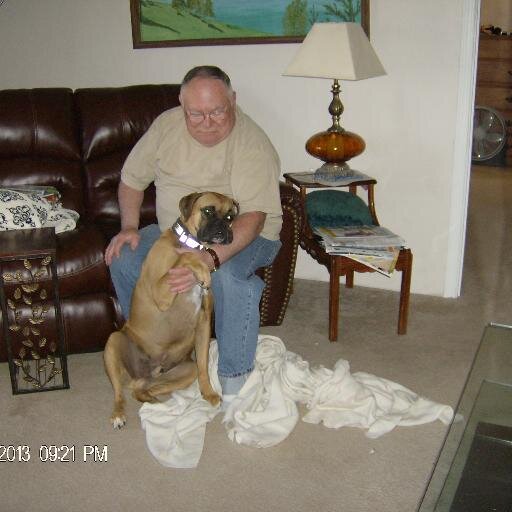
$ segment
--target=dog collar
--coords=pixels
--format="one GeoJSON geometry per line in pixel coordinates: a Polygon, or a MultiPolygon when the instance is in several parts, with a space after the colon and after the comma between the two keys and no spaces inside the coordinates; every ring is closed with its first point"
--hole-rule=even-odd
{"type": "Polygon", "coordinates": [[[178,218],[174,224],[173,224],[171,229],[177,236],[179,241],[184,245],[192,249],[197,249],[202,250],[204,247],[187,229],[181,222],[178,218]]]}

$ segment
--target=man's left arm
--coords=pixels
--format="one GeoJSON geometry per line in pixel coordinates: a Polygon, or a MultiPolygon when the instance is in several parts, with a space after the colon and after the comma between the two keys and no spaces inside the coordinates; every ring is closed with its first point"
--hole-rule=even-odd
{"type": "MultiPolygon", "coordinates": [[[[262,212],[254,211],[256,212],[247,212],[236,217],[232,225],[233,239],[231,243],[226,245],[218,244],[213,244],[210,246],[218,256],[220,265],[242,250],[258,237],[262,230],[265,222],[266,214],[262,212]]],[[[212,258],[206,251],[206,258],[204,254],[202,256],[203,261],[208,264],[210,270],[213,270],[212,258]]]]}

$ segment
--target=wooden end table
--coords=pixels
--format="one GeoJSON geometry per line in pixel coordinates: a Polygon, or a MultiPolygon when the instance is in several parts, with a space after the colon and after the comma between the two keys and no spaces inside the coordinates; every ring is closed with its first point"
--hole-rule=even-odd
{"type": "MultiPolygon", "coordinates": [[[[375,270],[363,264],[341,255],[328,254],[319,242],[318,238],[314,235],[308,223],[305,208],[306,189],[326,189],[333,188],[315,182],[311,172],[284,173],[284,178],[288,184],[296,187],[300,192],[304,214],[304,227],[300,237],[300,246],[316,261],[326,267],[330,274],[329,289],[329,341],[337,341],[338,335],[339,293],[339,276],[345,276],[345,284],[347,288],[352,288],[354,284],[354,272],[360,273],[375,272],[375,270]]],[[[395,268],[402,273],[397,331],[399,335],[406,334],[407,328],[413,256],[411,250],[407,248],[401,248],[395,268]]],[[[357,194],[357,188],[362,187],[366,189],[368,207],[373,220],[374,224],[379,225],[375,209],[374,196],[374,187],[377,182],[375,179],[358,172],[353,178],[349,178],[343,183],[336,186],[347,187],[352,194],[357,194]]]]}

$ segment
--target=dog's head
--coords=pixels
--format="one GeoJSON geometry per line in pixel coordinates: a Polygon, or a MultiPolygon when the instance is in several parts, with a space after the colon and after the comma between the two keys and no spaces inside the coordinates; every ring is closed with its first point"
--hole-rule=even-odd
{"type": "Polygon", "coordinates": [[[231,228],[231,223],[238,213],[239,209],[238,203],[232,199],[224,195],[213,192],[205,192],[201,193],[193,193],[186,196],[181,199],[179,205],[181,214],[180,218],[182,222],[193,236],[202,243],[207,243],[228,244],[232,242],[233,236],[231,228]]]}

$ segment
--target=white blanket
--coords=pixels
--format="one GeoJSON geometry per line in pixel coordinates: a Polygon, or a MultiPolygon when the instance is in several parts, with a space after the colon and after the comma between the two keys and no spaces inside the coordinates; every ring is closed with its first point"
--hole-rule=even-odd
{"type": "MultiPolygon", "coordinates": [[[[416,425],[438,420],[448,425],[453,418],[453,409],[421,397],[399,384],[362,372],[351,375],[348,362],[340,358],[332,371],[321,366],[313,368],[298,355],[287,350],[279,338],[266,335],[259,335],[255,367],[241,391],[228,408],[223,419],[229,440],[255,447],[270,447],[282,441],[291,433],[299,418],[297,403],[304,404],[309,412],[301,419],[310,423],[321,423],[330,428],[349,426],[367,429],[366,436],[376,438],[390,431],[396,426],[416,425]]],[[[203,449],[206,425],[221,409],[213,407],[202,398],[196,381],[185,390],[175,392],[167,402],[154,404],[144,403],[139,413],[150,453],[165,467],[190,468],[197,466],[203,449]]],[[[221,390],[217,375],[218,344],[213,340],[210,347],[210,360],[209,367],[212,384],[217,392],[221,390]]]]}

